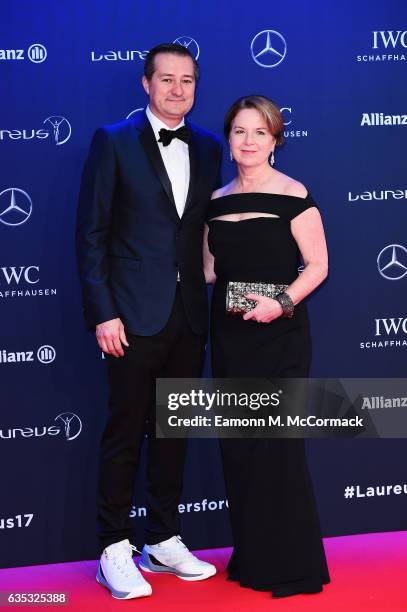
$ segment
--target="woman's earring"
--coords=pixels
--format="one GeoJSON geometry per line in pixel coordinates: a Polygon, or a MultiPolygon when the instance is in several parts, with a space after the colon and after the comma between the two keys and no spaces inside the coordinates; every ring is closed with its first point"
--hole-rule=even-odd
{"type": "Polygon", "coordinates": [[[233,161],[234,161],[234,160],[231,148],[230,149],[230,160],[233,161]]]}
{"type": "Polygon", "coordinates": [[[273,166],[275,162],[274,156],[274,152],[272,152],[270,156],[269,161],[270,166],[273,166]]]}

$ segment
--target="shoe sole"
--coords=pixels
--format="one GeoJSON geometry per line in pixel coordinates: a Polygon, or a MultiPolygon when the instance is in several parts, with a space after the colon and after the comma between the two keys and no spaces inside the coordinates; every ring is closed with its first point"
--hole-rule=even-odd
{"type": "Polygon", "coordinates": [[[121,592],[114,589],[110,586],[106,579],[102,576],[100,572],[100,567],[98,570],[96,577],[96,581],[101,585],[108,589],[110,591],[113,598],[122,600],[136,598],[146,597],[152,595],[152,590],[150,586],[150,592],[146,592],[138,593],[134,591],[131,591],[127,593],[121,592]]]}
{"type": "Polygon", "coordinates": [[[193,576],[188,576],[182,575],[175,570],[167,567],[164,570],[160,567],[155,568],[150,566],[145,565],[139,561],[139,568],[146,572],[159,574],[160,573],[165,573],[174,575],[179,578],[186,581],[200,581],[208,579],[216,574],[216,568],[209,573],[201,574],[193,576]]]}

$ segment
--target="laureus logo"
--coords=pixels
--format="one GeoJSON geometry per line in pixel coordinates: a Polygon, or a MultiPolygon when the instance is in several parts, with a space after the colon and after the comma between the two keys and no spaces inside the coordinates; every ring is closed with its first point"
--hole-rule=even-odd
{"type": "Polygon", "coordinates": [[[65,144],[69,140],[71,136],[72,130],[70,122],[64,117],[55,115],[48,117],[44,120],[44,124],[48,124],[51,128],[51,132],[53,137],[54,143],[58,146],[65,144]]]}
{"type": "Polygon", "coordinates": [[[57,146],[63,145],[70,139],[72,132],[72,128],[70,123],[66,117],[57,115],[53,115],[46,118],[43,122],[44,128],[0,129],[0,141],[28,141],[47,140],[54,143],[57,146]]]}
{"type": "Polygon", "coordinates": [[[360,193],[352,193],[350,190],[348,193],[348,201],[353,202],[361,200],[362,201],[377,201],[396,200],[400,200],[402,199],[407,200],[407,189],[377,189],[370,191],[366,190],[360,193]]]}
{"type": "Polygon", "coordinates": [[[148,53],[148,50],[140,50],[129,49],[125,50],[110,50],[104,53],[91,50],[91,62],[110,61],[133,61],[140,60],[144,61],[148,53]]]}
{"type": "Polygon", "coordinates": [[[173,41],[173,42],[181,45],[188,49],[193,56],[194,56],[196,60],[199,58],[200,53],[200,49],[198,44],[196,40],[193,38],[189,36],[181,36],[177,38],[173,41]]]}
{"type": "Polygon", "coordinates": [[[143,107],[132,110],[126,117],[126,119],[129,119],[135,115],[139,112],[145,111],[143,107]]]}
{"type": "Polygon", "coordinates": [[[57,423],[57,425],[43,426],[29,426],[13,428],[0,429],[0,440],[15,439],[38,438],[43,438],[49,436],[61,436],[62,431],[67,442],[68,441],[73,441],[79,436],[82,430],[82,422],[77,414],[69,412],[65,412],[58,415],[54,419],[57,423]]]}
{"type": "Polygon", "coordinates": [[[77,438],[80,434],[82,430],[82,423],[80,417],[74,413],[68,412],[59,414],[56,418],[55,416],[55,421],[61,420],[64,425],[64,429],[65,435],[67,441],[71,441],[77,438]]]}

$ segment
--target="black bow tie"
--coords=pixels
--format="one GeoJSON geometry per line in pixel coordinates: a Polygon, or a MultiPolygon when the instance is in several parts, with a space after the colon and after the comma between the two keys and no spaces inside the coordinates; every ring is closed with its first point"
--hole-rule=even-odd
{"type": "Polygon", "coordinates": [[[176,130],[170,130],[163,128],[159,130],[160,139],[157,141],[162,143],[164,147],[168,146],[174,138],[178,138],[187,144],[189,144],[191,139],[191,131],[189,127],[184,125],[176,130]]]}

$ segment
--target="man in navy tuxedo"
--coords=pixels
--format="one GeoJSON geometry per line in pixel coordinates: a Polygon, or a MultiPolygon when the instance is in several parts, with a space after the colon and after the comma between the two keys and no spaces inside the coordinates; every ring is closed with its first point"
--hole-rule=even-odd
{"type": "Polygon", "coordinates": [[[98,344],[107,357],[109,388],[109,414],[101,445],[98,513],[102,554],[96,579],[117,598],[128,599],[152,594],[151,588],[132,561],[132,529],[129,514],[141,446],[147,422],[148,433],[147,497],[148,522],[140,566],[144,571],[172,573],[185,580],[201,580],[213,575],[216,567],[193,556],[179,537],[178,507],[186,448],[186,440],[155,439],[155,381],[157,377],[199,377],[202,369],[207,328],[207,297],[202,262],[202,238],[206,208],[212,193],[220,184],[221,145],[215,136],[187,122],[184,118],[193,105],[198,72],[197,62],[184,46],[163,43],[150,51],[145,62],[143,86],[149,97],[149,106],[131,119],[96,130],[83,172],[78,209],[77,248],[86,323],[96,331],[98,344]]]}

